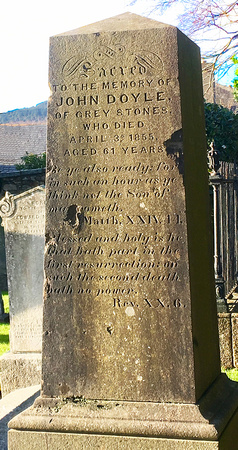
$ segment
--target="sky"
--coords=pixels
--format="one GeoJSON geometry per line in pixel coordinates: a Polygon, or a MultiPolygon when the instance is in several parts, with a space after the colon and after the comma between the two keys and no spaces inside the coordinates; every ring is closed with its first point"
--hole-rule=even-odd
{"type": "MultiPolygon", "coordinates": [[[[10,0],[2,2],[0,18],[0,51],[1,59],[0,82],[0,113],[15,109],[33,106],[47,99],[49,95],[48,80],[48,59],[49,37],[64,32],[120,14],[128,11],[142,15],[147,16],[150,9],[151,0],[138,0],[134,6],[128,6],[129,0],[68,0],[64,1],[58,0],[41,0],[37,2],[30,0],[10,0]]],[[[149,16],[159,21],[173,25],[177,25],[177,15],[181,6],[177,5],[162,16],[149,16]]],[[[228,83],[233,77],[233,72],[227,80],[222,80],[222,84],[228,83]]]]}

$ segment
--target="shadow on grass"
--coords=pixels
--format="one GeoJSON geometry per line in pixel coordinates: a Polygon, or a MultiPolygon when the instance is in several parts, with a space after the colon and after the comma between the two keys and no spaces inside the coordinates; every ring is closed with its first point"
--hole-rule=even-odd
{"type": "Polygon", "coordinates": [[[9,335],[5,334],[0,334],[0,344],[8,344],[9,342],[9,335]]]}

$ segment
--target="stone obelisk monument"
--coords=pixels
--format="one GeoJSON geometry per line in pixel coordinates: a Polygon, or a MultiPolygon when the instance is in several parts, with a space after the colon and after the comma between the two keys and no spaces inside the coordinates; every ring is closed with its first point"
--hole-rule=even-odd
{"type": "Polygon", "coordinates": [[[236,384],[220,373],[220,366],[211,239],[205,128],[199,48],[176,28],[132,14],[127,13],[116,17],[53,37],[50,44],[50,84],[52,92],[48,110],[48,139],[46,201],[45,293],[44,298],[42,392],[34,406],[10,422],[9,449],[37,448],[46,449],[82,448],[215,449],[229,449],[238,437],[238,390],[236,384]]]}

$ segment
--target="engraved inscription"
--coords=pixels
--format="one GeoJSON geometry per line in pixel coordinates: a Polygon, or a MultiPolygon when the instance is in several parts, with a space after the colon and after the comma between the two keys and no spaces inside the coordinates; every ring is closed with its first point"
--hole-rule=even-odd
{"type": "Polygon", "coordinates": [[[171,103],[178,90],[178,80],[170,76],[164,69],[162,58],[152,49],[128,49],[126,44],[111,42],[99,44],[93,53],[70,56],[62,65],[62,78],[51,80],[52,96],[50,108],[51,120],[56,130],[66,124],[67,131],[58,148],[58,156],[63,159],[64,165],[60,166],[52,150],[49,154],[47,180],[49,192],[48,201],[48,212],[55,223],[60,224],[59,230],[49,227],[46,257],[46,279],[45,290],[46,296],[78,296],[78,300],[120,312],[132,308],[139,311],[168,314],[173,311],[179,313],[187,309],[181,286],[187,262],[185,255],[186,240],[183,236],[186,225],[183,198],[177,194],[184,182],[179,169],[179,151],[172,154],[167,151],[166,142],[172,137],[168,134],[167,140],[161,132],[161,127],[165,128],[172,112],[171,103]],[[151,296],[151,286],[159,286],[163,294],[156,297],[151,296]],[[171,289],[174,295],[167,297],[171,289]],[[156,116],[156,121],[150,120],[156,116]]]}
{"type": "Polygon", "coordinates": [[[1,201],[0,210],[0,214],[2,218],[5,232],[11,232],[28,235],[44,235],[45,211],[45,194],[43,188],[39,187],[29,190],[27,195],[21,194],[13,196],[6,192],[5,198],[1,201]]]}
{"type": "MultiPolygon", "coordinates": [[[[116,66],[116,63],[117,58],[125,54],[126,47],[120,43],[112,45],[99,44],[99,48],[92,53],[94,54],[87,56],[86,55],[72,56],[66,60],[62,68],[62,73],[66,80],[68,79],[72,80],[80,78],[89,78],[96,73],[98,77],[109,76],[128,75],[143,74],[157,72],[161,72],[163,68],[163,64],[161,58],[155,53],[145,49],[127,55],[129,66],[116,66]],[[110,65],[110,62],[114,62],[115,66],[108,68],[108,62],[110,65]],[[102,63],[104,67],[101,66],[102,63]]],[[[67,90],[67,86],[63,84],[60,87],[62,91],[67,90]]],[[[76,90],[77,85],[74,82],[73,86],[76,90]]],[[[55,90],[59,85],[53,84],[55,90]]]]}

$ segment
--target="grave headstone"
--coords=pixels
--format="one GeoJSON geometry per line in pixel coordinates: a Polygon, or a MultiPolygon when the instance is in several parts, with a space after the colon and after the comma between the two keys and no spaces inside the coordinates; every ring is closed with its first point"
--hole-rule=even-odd
{"type": "Polygon", "coordinates": [[[237,435],[237,423],[238,387],[220,373],[220,368],[208,192],[208,179],[200,55],[198,47],[174,27],[127,13],[52,38],[50,48],[50,82],[52,93],[49,103],[48,132],[44,317],[43,324],[43,379],[41,396],[34,407],[10,422],[9,448],[13,449],[17,442],[19,450],[28,445],[43,448],[103,448],[210,449],[225,448],[237,435]]]}
{"type": "Polygon", "coordinates": [[[6,263],[5,247],[4,230],[2,226],[0,224],[0,291],[3,292],[7,291],[7,282],[6,263]]]}
{"type": "Polygon", "coordinates": [[[43,279],[44,244],[45,206],[45,189],[39,186],[15,196],[7,193],[0,203],[0,213],[4,229],[6,254],[9,301],[10,317],[10,352],[0,358],[1,385],[3,396],[14,389],[40,383],[41,366],[42,332],[43,279]]]}

